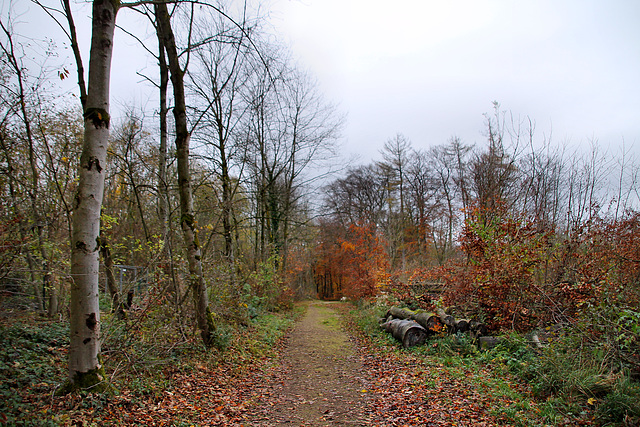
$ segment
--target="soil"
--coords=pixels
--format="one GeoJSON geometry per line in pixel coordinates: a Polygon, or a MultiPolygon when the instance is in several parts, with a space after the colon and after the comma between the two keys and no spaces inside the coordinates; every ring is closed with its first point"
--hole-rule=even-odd
{"type": "Polygon", "coordinates": [[[366,376],[355,347],[341,327],[334,302],[313,301],[307,303],[306,314],[290,333],[287,345],[282,356],[284,367],[279,376],[270,380],[272,390],[260,404],[251,421],[252,426],[357,426],[368,425],[366,376]]]}

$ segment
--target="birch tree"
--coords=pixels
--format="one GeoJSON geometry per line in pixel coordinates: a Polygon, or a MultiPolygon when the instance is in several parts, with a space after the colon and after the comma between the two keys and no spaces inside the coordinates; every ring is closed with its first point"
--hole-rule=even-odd
{"type": "Polygon", "coordinates": [[[92,8],[92,31],[86,104],[84,106],[84,141],[78,171],[79,181],[74,203],[74,210],[72,222],[71,262],[70,327],[69,383],[65,390],[77,388],[99,390],[106,386],[100,351],[99,268],[100,233],[100,215],[104,191],[107,149],[110,123],[109,100],[110,73],[116,15],[120,4],[115,0],[94,0],[92,8]]]}

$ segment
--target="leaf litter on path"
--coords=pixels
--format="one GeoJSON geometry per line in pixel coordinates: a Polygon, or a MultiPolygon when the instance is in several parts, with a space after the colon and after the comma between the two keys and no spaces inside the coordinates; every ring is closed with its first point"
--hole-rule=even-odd
{"type": "Polygon", "coordinates": [[[480,426],[513,425],[513,420],[504,416],[505,410],[518,404],[505,396],[494,396],[477,386],[483,378],[470,381],[471,376],[491,376],[492,372],[470,371],[454,376],[440,364],[430,362],[409,352],[380,350],[349,321],[344,322],[339,318],[347,316],[347,307],[342,303],[310,302],[305,315],[289,333],[276,359],[256,357],[239,367],[230,362],[213,367],[199,365],[190,373],[170,373],[172,387],[142,396],[133,396],[126,390],[101,402],[96,409],[84,409],[80,397],[55,398],[50,407],[54,414],[66,409],[67,415],[60,419],[64,425],[89,425],[96,421],[102,425],[191,426],[390,426],[480,426]]]}

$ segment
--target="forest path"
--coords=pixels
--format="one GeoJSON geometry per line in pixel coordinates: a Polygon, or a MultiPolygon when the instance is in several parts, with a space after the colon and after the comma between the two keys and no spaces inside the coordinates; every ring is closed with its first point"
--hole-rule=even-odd
{"type": "Polygon", "coordinates": [[[369,424],[364,379],[363,366],[352,343],[341,328],[338,314],[333,306],[338,303],[319,301],[307,302],[306,314],[296,325],[289,335],[288,343],[282,355],[284,367],[281,378],[273,379],[272,392],[262,401],[259,409],[255,411],[251,421],[253,426],[360,426],[369,424]]]}

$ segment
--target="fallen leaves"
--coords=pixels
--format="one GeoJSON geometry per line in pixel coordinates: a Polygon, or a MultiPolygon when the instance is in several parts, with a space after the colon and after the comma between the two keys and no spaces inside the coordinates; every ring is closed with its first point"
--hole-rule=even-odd
{"type": "MultiPolygon", "coordinates": [[[[123,387],[117,394],[109,396],[77,395],[50,398],[44,410],[47,417],[55,416],[59,424],[67,426],[103,425],[122,426],[257,426],[278,425],[278,417],[288,417],[292,425],[344,425],[393,427],[416,426],[490,426],[515,424],[520,404],[507,394],[495,393],[496,388],[490,385],[496,374],[491,369],[452,367],[436,359],[428,359],[413,352],[376,346],[352,324],[347,322],[350,335],[347,345],[353,348],[351,360],[358,360],[358,364],[351,364],[343,357],[328,357],[324,352],[329,350],[327,345],[298,344],[306,348],[287,348],[274,357],[253,357],[240,362],[238,358],[212,366],[200,361],[194,361],[191,370],[165,367],[161,374],[164,378],[164,386],[142,390],[123,387]],[[292,350],[299,359],[298,367],[291,367],[292,350]],[[350,412],[352,419],[345,425],[345,414],[350,412]],[[338,364],[339,370],[328,369],[338,364]]],[[[502,387],[517,391],[522,385],[501,380],[502,387]]],[[[324,338],[316,332],[309,334],[318,341],[324,338]]],[[[343,348],[334,342],[338,352],[344,352],[343,348]]]]}
{"type": "MultiPolygon", "coordinates": [[[[398,351],[394,348],[386,348],[375,345],[350,322],[349,327],[352,332],[368,377],[368,390],[373,426],[482,426],[511,425],[516,424],[516,420],[505,413],[510,406],[516,407],[517,402],[508,397],[483,390],[479,385],[486,379],[490,379],[493,373],[482,369],[472,370],[461,367],[451,368],[435,359],[426,358],[407,351],[398,351]]],[[[345,310],[344,315],[349,316],[345,310]]]]}

